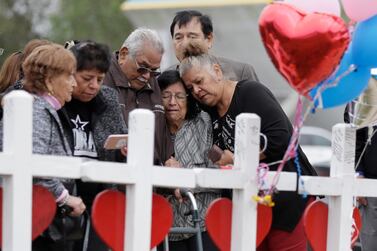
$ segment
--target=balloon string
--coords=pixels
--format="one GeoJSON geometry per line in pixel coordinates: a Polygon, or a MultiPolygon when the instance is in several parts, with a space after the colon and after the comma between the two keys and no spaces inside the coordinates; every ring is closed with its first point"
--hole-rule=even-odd
{"type": "MultiPolygon", "coordinates": [[[[361,101],[352,100],[351,103],[355,103],[365,106],[376,107],[377,105],[377,103],[369,103],[361,101]]],[[[351,113],[348,114],[351,116],[356,118],[360,118],[351,113]]],[[[371,95],[369,95],[374,98],[376,97],[371,95]]]]}
{"type": "Polygon", "coordinates": [[[268,165],[264,163],[260,163],[257,170],[258,182],[258,189],[260,190],[264,189],[263,188],[267,183],[266,178],[269,170],[269,166],[268,165]]]}
{"type": "Polygon", "coordinates": [[[345,77],[356,70],[357,68],[357,66],[353,64],[351,64],[346,71],[345,71],[337,77],[332,81],[331,81],[337,72],[339,67],[337,67],[333,73],[328,79],[324,81],[322,85],[318,88],[316,93],[311,104],[312,109],[313,108],[317,108],[315,107],[318,106],[319,97],[320,99],[322,92],[329,88],[337,86],[341,79],[345,77]]]}
{"type": "MultiPolygon", "coordinates": [[[[338,68],[334,71],[332,75],[319,87],[311,103],[306,110],[302,117],[303,109],[303,104],[301,96],[299,96],[294,121],[293,132],[287,149],[284,155],[282,160],[277,161],[265,164],[268,166],[271,166],[279,164],[277,170],[267,194],[270,195],[276,190],[276,186],[279,182],[280,174],[282,171],[286,162],[291,159],[295,157],[295,162],[297,170],[298,177],[303,187],[305,182],[301,179],[302,170],[299,162],[297,150],[298,148],[298,141],[300,130],[304,122],[312,111],[318,106],[316,102],[319,98],[324,90],[336,86],[340,80],[352,72],[355,71],[356,67],[355,65],[350,65],[348,69],[337,77],[332,82],[331,80],[338,70],[338,68]]],[[[304,192],[304,197],[306,196],[304,192]]]]}
{"type": "Polygon", "coordinates": [[[356,22],[352,20],[351,21],[350,20],[348,24],[348,28],[350,36],[351,38],[354,32],[355,28],[355,26],[356,22]]]}
{"type": "Polygon", "coordinates": [[[303,104],[301,97],[300,95],[298,99],[297,109],[295,115],[293,132],[287,149],[277,169],[276,173],[273,178],[270,189],[269,188],[268,194],[272,194],[275,189],[280,177],[280,174],[282,171],[286,162],[290,159],[296,156],[296,145],[298,145],[298,140],[300,129],[303,123],[301,115],[302,114],[303,104]]]}
{"type": "Polygon", "coordinates": [[[361,160],[365,152],[367,147],[369,146],[367,145],[371,145],[371,140],[373,136],[374,136],[377,131],[376,129],[373,129],[373,133],[369,136],[366,142],[360,155],[356,165],[355,166],[355,171],[360,164],[361,162],[361,160]]]}

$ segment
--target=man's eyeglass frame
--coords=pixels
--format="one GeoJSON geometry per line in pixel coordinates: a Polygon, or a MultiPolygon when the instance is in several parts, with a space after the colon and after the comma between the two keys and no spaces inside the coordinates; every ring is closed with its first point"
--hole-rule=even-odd
{"type": "Polygon", "coordinates": [[[144,67],[139,65],[135,58],[133,58],[134,61],[137,68],[136,70],[139,74],[143,75],[147,73],[148,73],[152,76],[156,77],[160,75],[162,73],[158,70],[160,69],[153,70],[149,69],[150,68],[144,67]]]}

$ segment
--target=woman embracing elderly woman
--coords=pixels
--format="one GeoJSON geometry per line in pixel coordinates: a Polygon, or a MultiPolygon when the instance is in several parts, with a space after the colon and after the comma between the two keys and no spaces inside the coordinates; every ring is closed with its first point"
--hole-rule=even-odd
{"type": "MultiPolygon", "coordinates": [[[[68,156],[72,155],[70,147],[64,135],[62,125],[57,112],[65,103],[71,100],[72,93],[76,83],[74,76],[76,69],[76,60],[73,54],[62,46],[57,44],[38,46],[25,60],[22,66],[24,73],[24,89],[33,95],[34,99],[33,104],[33,153],[38,154],[59,155],[68,156]]],[[[54,196],[58,205],[61,206],[66,205],[72,208],[71,216],[79,216],[85,211],[85,206],[80,198],[72,195],[73,184],[73,180],[65,179],[52,178],[50,179],[34,179],[34,183],[40,184],[49,190],[54,196]]],[[[48,233],[53,227],[53,223],[46,232],[36,239],[33,243],[33,250],[70,250],[63,241],[62,243],[54,241],[48,233]]],[[[1,121],[0,128],[0,146],[2,151],[3,131],[3,124],[1,121]]]]}

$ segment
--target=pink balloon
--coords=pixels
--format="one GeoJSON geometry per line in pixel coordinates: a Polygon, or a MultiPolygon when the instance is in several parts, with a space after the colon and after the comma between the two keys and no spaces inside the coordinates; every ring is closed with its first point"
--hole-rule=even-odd
{"type": "MultiPolygon", "coordinates": [[[[329,14],[333,15],[340,16],[341,10],[340,5],[338,0],[284,0],[283,3],[286,3],[291,5],[308,13],[312,13],[316,12],[329,14]]],[[[349,0],[352,1],[357,1],[355,0],[349,0]]]]}
{"type": "Polygon", "coordinates": [[[369,18],[377,14],[377,0],[342,0],[345,12],[349,18],[355,21],[361,21],[369,18]]]}

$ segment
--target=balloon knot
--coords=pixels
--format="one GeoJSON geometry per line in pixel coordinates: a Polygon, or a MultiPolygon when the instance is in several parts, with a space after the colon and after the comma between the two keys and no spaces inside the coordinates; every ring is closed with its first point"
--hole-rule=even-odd
{"type": "Polygon", "coordinates": [[[269,207],[274,207],[275,205],[275,204],[272,200],[272,196],[270,195],[266,195],[262,197],[260,196],[255,195],[251,198],[253,198],[253,200],[260,204],[265,205],[269,207]]]}

